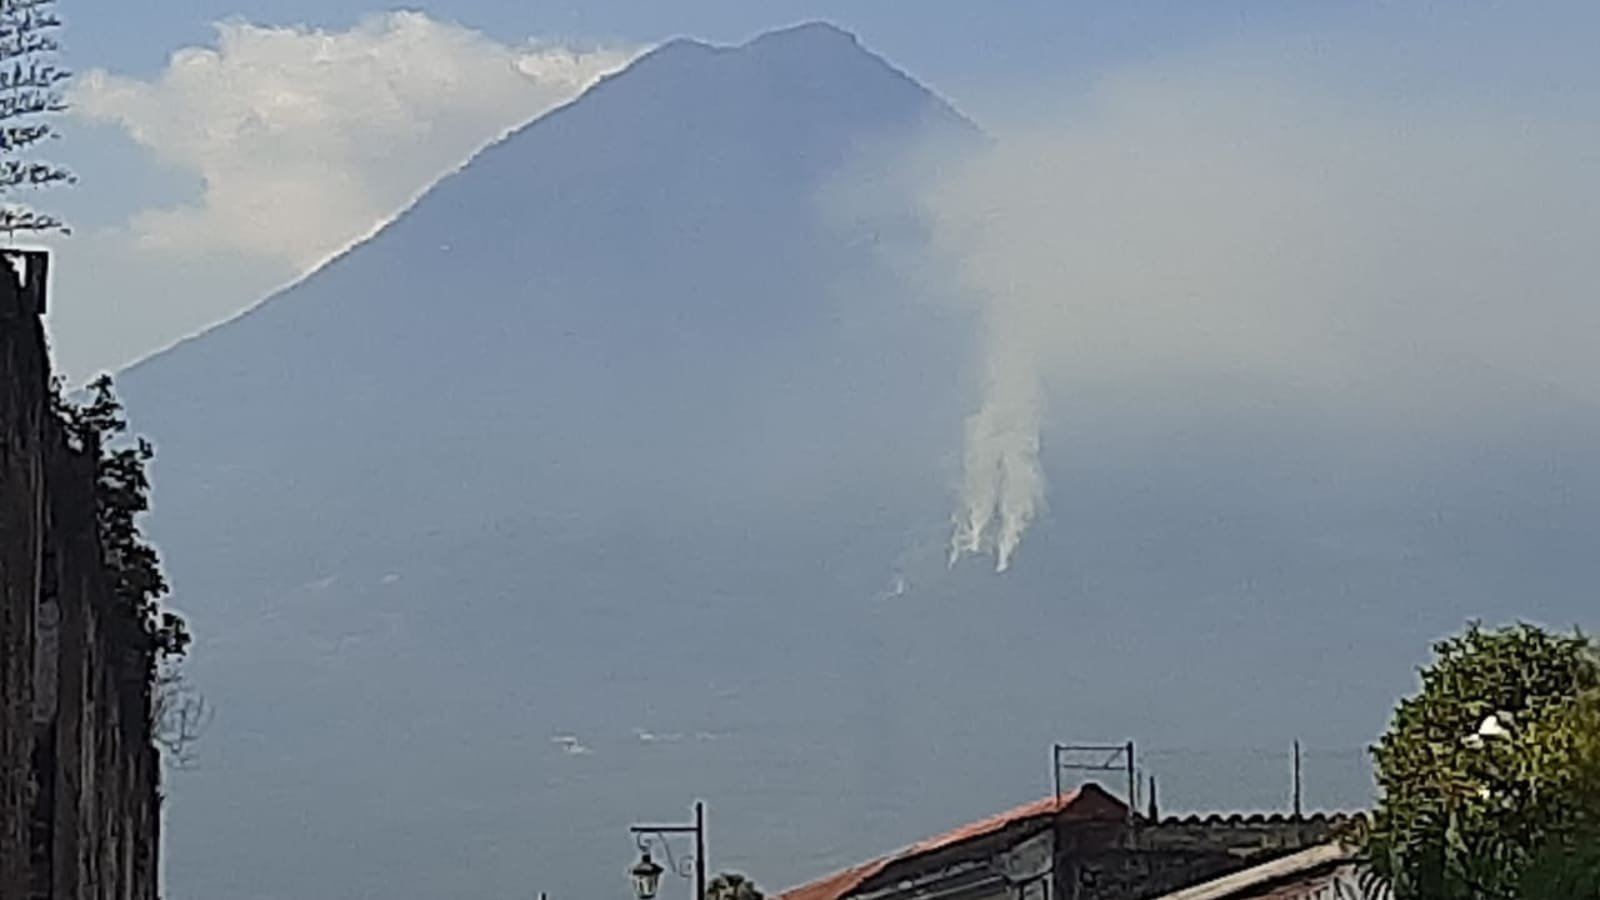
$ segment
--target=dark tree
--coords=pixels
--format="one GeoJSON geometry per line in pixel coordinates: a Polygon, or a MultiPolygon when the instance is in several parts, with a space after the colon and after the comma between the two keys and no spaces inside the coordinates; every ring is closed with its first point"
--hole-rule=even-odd
{"type": "Polygon", "coordinates": [[[114,596],[131,608],[152,644],[149,677],[152,693],[152,734],[172,764],[181,767],[191,761],[193,745],[211,719],[211,708],[187,683],[180,666],[191,639],[183,616],[162,606],[169,589],[156,549],[144,539],[138,519],[150,508],[147,466],[155,452],[147,439],[126,439],[127,422],[108,375],[91,384],[87,399],[79,404],[65,398],[59,381],[53,387],[54,409],[75,449],[97,453],[96,522],[104,561],[112,579],[114,596]]]}
{"type": "Polygon", "coordinates": [[[19,192],[75,181],[74,176],[63,167],[35,156],[41,142],[57,136],[50,116],[66,109],[60,86],[70,76],[54,64],[60,47],[55,36],[62,24],[54,11],[55,0],[0,0],[0,229],[9,234],[17,232],[66,231],[63,221],[52,215],[36,211],[18,199],[19,192]]]}
{"type": "Polygon", "coordinates": [[[706,893],[708,900],[765,900],[765,895],[755,883],[741,873],[728,872],[717,875],[708,885],[706,893]]]}
{"type": "Polygon", "coordinates": [[[141,436],[130,441],[124,438],[127,422],[109,376],[103,375],[90,386],[90,397],[80,405],[64,399],[58,383],[55,391],[57,412],[77,449],[97,451],[96,515],[103,557],[112,577],[115,595],[133,608],[153,642],[159,660],[183,655],[190,639],[183,617],[162,607],[161,600],[169,591],[156,549],[144,539],[138,518],[148,510],[150,485],[146,467],[155,454],[152,444],[141,436]]]}
{"type": "Polygon", "coordinates": [[[205,698],[192,687],[176,659],[160,662],[153,687],[151,716],[153,739],[162,749],[169,764],[178,769],[189,768],[194,762],[194,746],[211,722],[213,710],[205,698]]]}

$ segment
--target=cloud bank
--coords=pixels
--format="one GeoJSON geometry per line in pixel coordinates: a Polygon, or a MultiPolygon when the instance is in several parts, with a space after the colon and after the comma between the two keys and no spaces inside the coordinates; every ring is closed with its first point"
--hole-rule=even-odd
{"type": "Polygon", "coordinates": [[[236,20],[218,25],[215,46],[179,49],[159,76],[147,82],[95,70],[78,79],[71,98],[76,113],[92,121],[115,122],[163,161],[192,171],[204,179],[204,194],[192,204],[140,212],[128,225],[140,247],[195,255],[224,249],[266,256],[304,271],[369,231],[407,204],[425,186],[500,134],[573,97],[601,76],[626,64],[632,52],[608,48],[585,50],[538,44],[508,46],[473,31],[414,12],[394,12],[368,18],[346,32],[263,26],[236,20]]]}
{"type": "Polygon", "coordinates": [[[179,49],[159,77],[146,81],[91,70],[76,83],[71,100],[78,114],[92,121],[115,122],[163,161],[192,171],[204,179],[204,193],[195,203],[141,212],[128,225],[140,247],[189,254],[234,250],[269,257],[304,271],[369,231],[407,204],[422,188],[487,142],[565,101],[630,59],[630,51],[606,48],[587,50],[537,44],[507,46],[474,31],[411,11],[372,16],[346,32],[262,26],[236,20],[218,25],[216,45],[179,49]]]}
{"type": "Polygon", "coordinates": [[[1440,374],[1473,372],[1556,391],[1581,404],[1600,403],[1600,359],[1590,349],[1600,326],[1600,263],[1589,245],[1600,230],[1600,129],[1560,104],[1495,104],[1470,96],[1418,97],[1401,85],[1375,85],[1350,76],[1372,63],[1358,54],[1324,63],[1346,81],[1331,84],[1295,67],[1293,54],[1243,61],[1231,51],[1109,76],[1062,108],[997,133],[994,151],[927,190],[925,199],[941,252],[956,260],[966,289],[983,306],[987,391],[966,429],[965,474],[955,516],[952,555],[991,554],[1002,571],[1046,499],[1040,442],[1058,434],[1070,454],[1076,426],[1067,411],[1046,417],[1045,406],[1135,405],[1164,394],[1166,409],[1190,392],[1196,407],[1211,404],[1198,387],[1218,375],[1291,393],[1320,414],[1361,416],[1380,430],[1473,415],[1475,386],[1440,374]]]}
{"type": "MultiPolygon", "coordinates": [[[[195,178],[202,188],[194,198],[138,210],[118,225],[86,229],[56,244],[61,261],[50,320],[62,368],[74,379],[117,368],[242,311],[381,226],[441,176],[458,167],[480,147],[576,96],[601,76],[628,63],[638,48],[577,46],[537,40],[509,44],[414,11],[372,15],[346,31],[228,21],[218,25],[213,44],[176,50],[163,70],[146,80],[94,69],[72,83],[70,113],[81,121],[122,129],[158,163],[195,178]]],[[[93,167],[80,167],[86,185],[105,180],[93,167]]]]}

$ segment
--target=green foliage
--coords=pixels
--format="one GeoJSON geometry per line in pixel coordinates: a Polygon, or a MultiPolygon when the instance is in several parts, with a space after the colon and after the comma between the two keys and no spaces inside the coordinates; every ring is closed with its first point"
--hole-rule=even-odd
{"type": "Polygon", "coordinates": [[[1487,632],[1475,623],[1464,633],[1435,645],[1436,661],[1422,672],[1422,692],[1399,703],[1390,728],[1373,750],[1381,796],[1379,807],[1360,836],[1371,864],[1374,882],[1393,891],[1396,900],[1497,900],[1589,898],[1600,896],[1591,880],[1585,893],[1550,893],[1583,874],[1579,836],[1600,823],[1600,756],[1595,697],[1600,688],[1600,663],[1593,643],[1581,633],[1558,635],[1526,624],[1487,632]]]}
{"type": "Polygon", "coordinates": [[[1546,900],[1565,900],[1569,898],[1600,899],[1600,691],[1590,691],[1571,709],[1566,726],[1577,742],[1572,783],[1573,796],[1578,799],[1576,817],[1571,828],[1564,833],[1553,836],[1536,848],[1521,882],[1521,896],[1546,900]]]}
{"type": "Polygon", "coordinates": [[[11,199],[21,190],[74,182],[74,175],[60,165],[28,157],[39,142],[57,136],[48,116],[66,109],[60,86],[70,75],[53,63],[60,47],[54,36],[62,24],[53,11],[55,0],[0,0],[0,230],[11,232],[67,231],[60,218],[36,211],[11,199]]]}
{"type": "Polygon", "coordinates": [[[149,508],[150,485],[146,469],[154,454],[153,446],[141,436],[131,442],[119,441],[128,425],[109,376],[103,375],[91,385],[89,400],[77,405],[63,397],[59,382],[52,387],[55,411],[76,449],[97,451],[96,515],[104,562],[112,576],[115,595],[132,606],[152,643],[158,660],[185,654],[190,638],[184,618],[161,607],[161,600],[169,591],[156,549],[144,540],[137,521],[149,508]]]}
{"type": "Polygon", "coordinates": [[[708,885],[706,892],[708,900],[764,900],[765,895],[755,883],[741,873],[728,872],[717,875],[708,885]]]}

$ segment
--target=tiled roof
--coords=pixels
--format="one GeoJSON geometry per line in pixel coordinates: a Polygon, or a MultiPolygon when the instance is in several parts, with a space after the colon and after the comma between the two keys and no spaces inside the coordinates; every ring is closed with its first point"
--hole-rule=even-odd
{"type": "Polygon", "coordinates": [[[885,856],[833,874],[780,894],[779,900],[838,900],[848,895],[885,868],[894,860],[894,856],[885,856]]]}
{"type": "Polygon", "coordinates": [[[1297,819],[1291,815],[1280,813],[1235,813],[1190,814],[1183,816],[1169,816],[1161,818],[1156,824],[1160,826],[1246,826],[1304,824],[1340,826],[1352,822],[1361,817],[1363,813],[1333,812],[1329,813],[1319,812],[1306,815],[1297,819]]]}
{"type": "Polygon", "coordinates": [[[1127,808],[1122,802],[1094,784],[1087,784],[1071,792],[1037,801],[969,824],[937,836],[926,839],[897,852],[878,858],[782,893],[777,900],[842,900],[894,863],[915,858],[971,840],[996,833],[1010,826],[1030,820],[1061,816],[1089,819],[1119,820],[1127,815],[1127,808]]]}

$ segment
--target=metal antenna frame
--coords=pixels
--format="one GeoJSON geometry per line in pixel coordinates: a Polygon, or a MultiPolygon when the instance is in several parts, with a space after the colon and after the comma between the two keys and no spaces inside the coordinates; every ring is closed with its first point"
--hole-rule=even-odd
{"type": "Polygon", "coordinates": [[[1137,800],[1136,753],[1134,741],[1130,740],[1121,745],[1101,744],[1071,744],[1053,743],[1052,748],[1052,775],[1055,800],[1059,801],[1062,795],[1062,771],[1125,772],[1127,780],[1127,805],[1130,821],[1134,819],[1137,800]],[[1071,762],[1072,754],[1105,754],[1096,761],[1071,762]]]}

